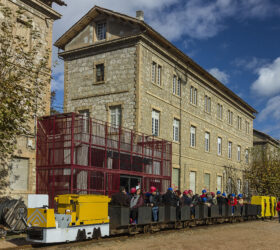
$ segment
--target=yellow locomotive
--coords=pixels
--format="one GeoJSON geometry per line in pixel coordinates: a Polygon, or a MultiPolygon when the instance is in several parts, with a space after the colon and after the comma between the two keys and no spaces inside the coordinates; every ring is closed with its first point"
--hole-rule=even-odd
{"type": "Polygon", "coordinates": [[[273,217],[277,215],[276,209],[277,201],[276,197],[268,196],[253,196],[251,200],[251,204],[256,205],[261,205],[261,217],[264,218],[269,218],[273,217]]]}
{"type": "MultiPolygon", "coordinates": [[[[76,241],[108,236],[109,236],[109,228],[108,205],[110,198],[100,195],[80,195],[69,194],[65,195],[60,195],[55,198],[57,205],[57,214],[54,209],[50,209],[45,205],[39,208],[35,206],[29,206],[28,210],[27,223],[29,227],[27,234],[27,240],[37,243],[55,243],[76,241]]],[[[33,197],[38,200],[39,195],[33,197]]]]}

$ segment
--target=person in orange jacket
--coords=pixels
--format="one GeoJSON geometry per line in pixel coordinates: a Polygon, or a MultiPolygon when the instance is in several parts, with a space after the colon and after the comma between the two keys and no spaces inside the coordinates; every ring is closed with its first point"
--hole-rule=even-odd
{"type": "Polygon", "coordinates": [[[276,209],[278,213],[279,222],[280,224],[280,198],[278,198],[278,200],[277,204],[276,209]]]}
{"type": "Polygon", "coordinates": [[[237,200],[235,196],[235,194],[232,194],[229,196],[228,205],[232,207],[232,216],[234,213],[235,207],[237,204],[237,200]]]}

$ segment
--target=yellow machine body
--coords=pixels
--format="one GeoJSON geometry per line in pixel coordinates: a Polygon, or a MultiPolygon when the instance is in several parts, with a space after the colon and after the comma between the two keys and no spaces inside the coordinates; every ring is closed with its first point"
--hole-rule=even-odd
{"type": "Polygon", "coordinates": [[[64,195],[60,195],[55,198],[56,203],[57,201],[58,214],[71,214],[72,218],[71,225],[74,226],[82,225],[99,224],[109,223],[108,210],[108,203],[110,202],[110,198],[106,196],[100,195],[83,195],[68,194],[64,195]]]}
{"type": "Polygon", "coordinates": [[[262,210],[261,217],[272,217],[276,215],[276,197],[264,196],[253,196],[251,200],[251,204],[256,205],[261,205],[262,210]]]}
{"type": "Polygon", "coordinates": [[[27,224],[31,226],[31,227],[50,228],[55,228],[56,226],[54,211],[54,209],[36,208],[28,208],[27,219],[27,224]]]}
{"type": "Polygon", "coordinates": [[[95,237],[104,237],[110,235],[109,228],[108,203],[110,202],[110,198],[102,195],[85,195],[67,194],[65,195],[60,195],[55,198],[57,205],[57,213],[54,209],[42,208],[28,208],[28,218],[27,220],[29,227],[27,231],[27,240],[38,243],[51,243],[70,242],[80,240],[91,239],[95,237]]]}

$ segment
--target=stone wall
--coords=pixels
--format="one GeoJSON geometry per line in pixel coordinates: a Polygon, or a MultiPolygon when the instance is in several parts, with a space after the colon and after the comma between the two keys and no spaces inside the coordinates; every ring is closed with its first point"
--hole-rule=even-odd
{"type": "Polygon", "coordinates": [[[227,100],[220,95],[212,88],[210,88],[196,77],[187,73],[165,55],[145,43],[141,43],[140,64],[140,101],[139,105],[140,109],[138,130],[148,134],[152,134],[152,110],[154,109],[160,112],[160,133],[158,137],[172,141],[173,139],[173,118],[180,119],[181,130],[180,142],[173,142],[173,168],[180,168],[180,186],[182,190],[189,188],[189,172],[194,171],[197,173],[196,190],[200,191],[204,186],[204,173],[210,174],[210,190],[216,191],[217,182],[217,176],[222,176],[225,183],[224,166],[230,166],[237,169],[238,177],[242,180],[242,172],[238,170],[243,170],[245,163],[245,149],[250,149],[253,145],[253,118],[241,110],[236,103],[227,100]],[[162,78],[161,85],[154,84],[151,79],[152,61],[162,66],[162,78]],[[181,96],[173,94],[172,87],[174,74],[182,79],[181,96]],[[196,145],[194,148],[190,146],[190,126],[196,126],[196,145]],[[190,86],[197,88],[197,105],[190,104],[190,86]],[[211,114],[204,111],[204,95],[211,97],[211,114]],[[205,132],[210,133],[210,152],[205,152],[205,132]],[[217,103],[223,104],[223,120],[217,118],[217,103]],[[217,138],[222,137],[222,156],[217,156],[217,138]],[[227,109],[233,110],[233,124],[229,125],[227,121],[227,109]],[[228,159],[228,141],[232,141],[232,159],[228,159]],[[241,161],[237,162],[237,146],[241,145],[241,161]],[[240,131],[237,127],[237,116],[242,117],[242,127],[240,131]],[[250,128],[248,135],[245,130],[245,121],[250,122],[250,128]]]}
{"type": "MultiPolygon", "coordinates": [[[[52,47],[52,31],[54,19],[60,18],[60,15],[49,7],[37,1],[32,0],[27,5],[24,1],[18,0],[3,0],[0,2],[9,7],[14,12],[21,8],[25,9],[24,17],[31,17],[33,21],[33,27],[40,29],[42,47],[38,54],[38,58],[43,55],[48,48],[50,52],[49,68],[42,72],[41,81],[45,82],[45,88],[42,92],[42,107],[37,112],[36,117],[49,115],[50,111],[50,93],[51,89],[50,80],[51,55],[52,47]]],[[[8,178],[11,184],[11,186],[6,191],[7,194],[16,198],[23,197],[26,202],[28,193],[35,193],[36,189],[36,156],[34,131],[36,124],[33,118],[35,114],[31,114],[32,119],[30,121],[31,130],[28,136],[22,136],[17,138],[17,147],[15,153],[15,158],[12,162],[13,170],[11,174],[8,178]],[[25,168],[27,164],[28,168],[25,168]]],[[[30,33],[25,30],[16,30],[22,35],[26,35],[30,42],[30,46],[32,46],[32,42],[29,36],[30,33]]],[[[20,29],[21,26],[16,24],[16,28],[20,29]]]]}
{"type": "Polygon", "coordinates": [[[88,109],[92,118],[110,122],[109,111],[109,106],[121,105],[122,109],[122,123],[123,127],[133,129],[135,120],[135,86],[136,46],[124,48],[96,55],[88,56],[83,58],[73,59],[67,59],[65,62],[65,84],[64,88],[65,94],[64,102],[65,100],[64,111],[67,112],[73,112],[88,109]],[[105,78],[104,82],[98,83],[95,82],[95,76],[94,71],[95,64],[104,63],[105,69],[105,78]]]}

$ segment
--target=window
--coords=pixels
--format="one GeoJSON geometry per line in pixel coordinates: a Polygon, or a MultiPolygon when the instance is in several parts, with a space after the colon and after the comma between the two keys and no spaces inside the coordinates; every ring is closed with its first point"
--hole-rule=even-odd
{"type": "Polygon", "coordinates": [[[196,192],[196,172],[192,171],[190,173],[190,190],[192,190],[195,195],[196,192]]]}
{"type": "Polygon", "coordinates": [[[228,142],[228,158],[231,159],[232,157],[232,142],[228,142]]]}
{"type": "Polygon", "coordinates": [[[205,96],[205,112],[210,113],[211,113],[211,98],[206,95],[205,96]]]}
{"type": "Polygon", "coordinates": [[[110,113],[111,121],[110,121],[112,125],[112,126],[116,127],[120,127],[121,125],[121,105],[116,105],[118,106],[111,106],[110,109],[110,113]]]}
{"type": "Polygon", "coordinates": [[[10,187],[15,190],[19,190],[26,191],[28,190],[28,183],[29,163],[29,159],[27,158],[18,158],[16,157],[15,159],[14,157],[10,163],[11,170],[9,175],[10,187]]]}
{"type": "Polygon", "coordinates": [[[197,89],[192,86],[190,88],[190,103],[194,104],[195,106],[197,103],[197,89]]]}
{"type": "Polygon", "coordinates": [[[152,110],[152,135],[157,136],[159,136],[159,120],[160,112],[156,110],[152,110]]]}
{"type": "Polygon", "coordinates": [[[217,106],[217,117],[222,120],[223,118],[223,106],[222,105],[218,103],[217,106]]]}
{"type": "Polygon", "coordinates": [[[84,116],[82,118],[82,122],[83,126],[82,124],[83,129],[82,129],[84,133],[87,132],[89,132],[89,110],[88,109],[77,111],[84,116]]]}
{"type": "Polygon", "coordinates": [[[96,82],[100,82],[104,81],[104,64],[100,64],[96,65],[96,82]]]}
{"type": "Polygon", "coordinates": [[[247,148],[245,151],[245,159],[247,165],[249,162],[249,152],[247,148]]]}
{"type": "Polygon", "coordinates": [[[220,137],[218,137],[218,150],[217,148],[218,155],[222,155],[222,138],[220,137]]]}
{"type": "Polygon", "coordinates": [[[239,115],[238,117],[238,124],[237,125],[239,126],[237,126],[240,131],[242,128],[242,119],[239,115]]]}
{"type": "Polygon", "coordinates": [[[229,109],[228,112],[228,122],[231,126],[233,123],[233,111],[232,113],[229,109]]]}
{"type": "Polygon", "coordinates": [[[176,87],[177,77],[175,76],[173,76],[173,94],[176,94],[176,87]]]}
{"type": "Polygon", "coordinates": [[[155,83],[156,81],[156,63],[154,62],[152,62],[152,82],[155,83]]]}
{"type": "Polygon", "coordinates": [[[106,39],[106,23],[102,22],[104,23],[98,23],[97,26],[97,40],[102,40],[106,39]]]}
{"type": "Polygon", "coordinates": [[[196,145],[196,127],[192,126],[191,125],[190,132],[190,145],[191,147],[195,147],[196,145]]]}
{"type": "Polygon", "coordinates": [[[205,135],[205,151],[208,152],[210,151],[210,133],[206,132],[205,135]]]}
{"type": "Polygon", "coordinates": [[[157,76],[158,76],[157,80],[157,84],[160,85],[161,85],[161,76],[162,68],[159,64],[158,67],[158,71],[156,72],[158,72],[157,76]]]}
{"type": "Polygon", "coordinates": [[[181,80],[182,79],[178,78],[177,87],[177,95],[180,96],[181,96],[181,80]]]}
{"type": "Polygon", "coordinates": [[[250,122],[246,121],[246,133],[249,134],[249,123],[250,122]]]}
{"type": "Polygon", "coordinates": [[[174,168],[172,170],[172,186],[176,187],[175,188],[175,189],[179,189],[180,183],[180,169],[174,168]]]}
{"type": "Polygon", "coordinates": [[[210,174],[206,173],[204,175],[204,186],[208,192],[210,189],[210,174]]]}
{"type": "Polygon", "coordinates": [[[237,161],[240,161],[241,159],[241,146],[238,146],[237,149],[237,161]]]}
{"type": "Polygon", "coordinates": [[[217,176],[217,191],[222,191],[222,176],[217,176]]]}
{"type": "Polygon", "coordinates": [[[173,122],[173,141],[179,142],[179,133],[180,121],[178,119],[174,119],[173,122]]]}
{"type": "Polygon", "coordinates": [[[241,180],[239,179],[237,179],[237,193],[240,194],[241,192],[241,180]]]}

